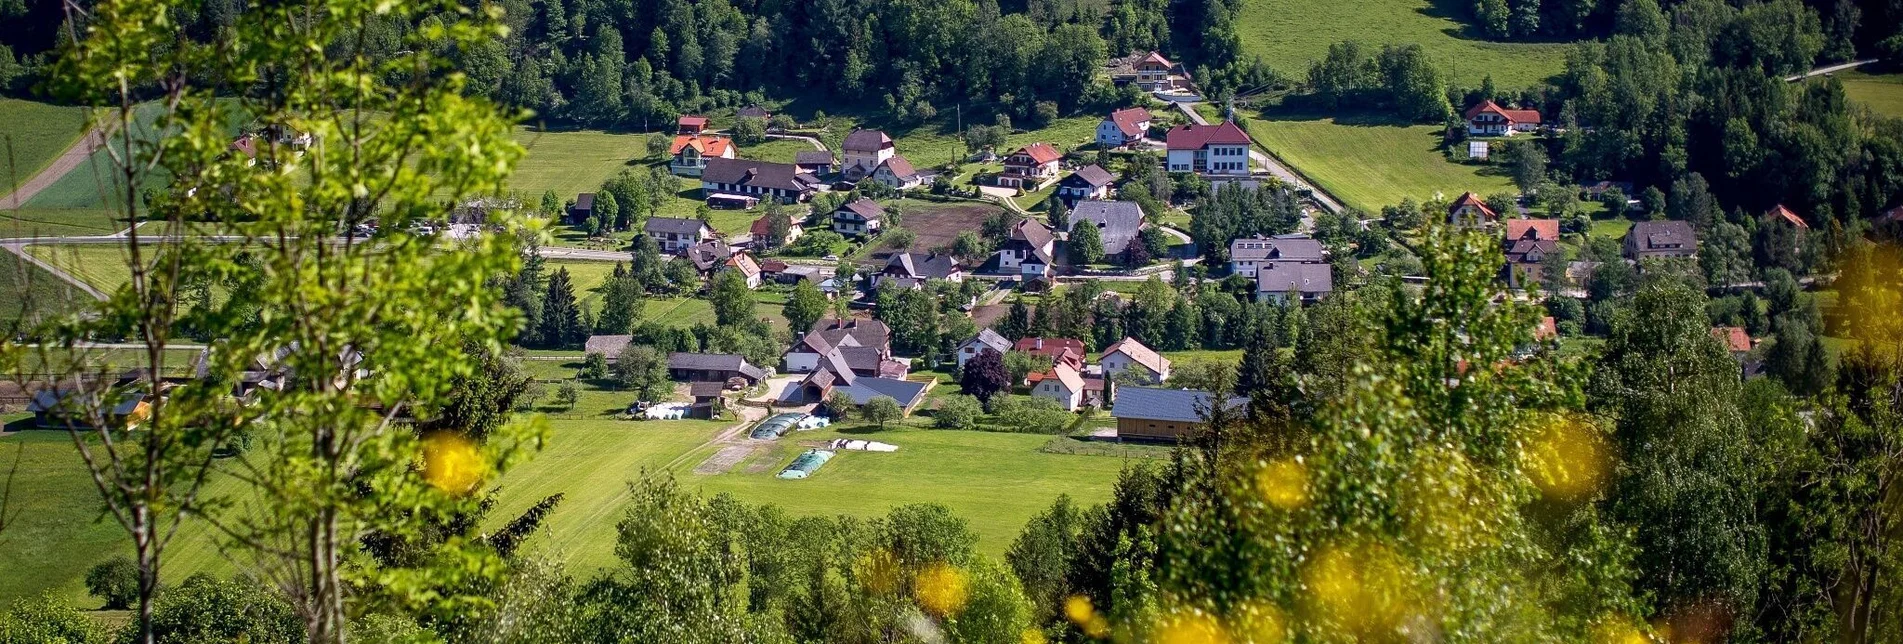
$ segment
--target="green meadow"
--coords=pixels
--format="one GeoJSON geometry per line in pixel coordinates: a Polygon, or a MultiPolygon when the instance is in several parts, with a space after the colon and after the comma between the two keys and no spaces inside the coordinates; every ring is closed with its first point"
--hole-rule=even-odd
{"type": "Polygon", "coordinates": [[[1501,87],[1517,88],[1533,85],[1562,71],[1567,43],[1503,43],[1486,41],[1473,32],[1464,21],[1468,3],[1460,0],[1358,0],[1346,2],[1311,2],[1299,0],[1244,0],[1237,27],[1245,55],[1259,55],[1276,71],[1295,79],[1305,78],[1310,63],[1325,57],[1329,44],[1351,39],[1376,48],[1386,44],[1421,44],[1436,65],[1460,84],[1477,86],[1487,74],[1501,87]]]}

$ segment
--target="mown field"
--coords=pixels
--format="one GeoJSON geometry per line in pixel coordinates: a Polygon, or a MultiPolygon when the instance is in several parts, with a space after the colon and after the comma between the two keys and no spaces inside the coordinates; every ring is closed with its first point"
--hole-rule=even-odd
{"type": "Polygon", "coordinates": [[[10,194],[17,182],[24,182],[39,172],[79,139],[85,128],[85,113],[81,108],[60,106],[0,97],[0,196],[10,194]]]}
{"type": "Polygon", "coordinates": [[[1490,43],[1470,31],[1464,20],[1469,10],[1466,0],[1359,0],[1351,2],[1307,2],[1299,0],[1245,0],[1237,26],[1245,55],[1259,55],[1277,71],[1292,78],[1305,78],[1310,63],[1324,57],[1330,44],[1351,39],[1376,48],[1385,44],[1421,44],[1436,65],[1460,84],[1476,86],[1490,73],[1498,86],[1514,88],[1534,85],[1562,70],[1568,43],[1490,43]]]}
{"type": "Polygon", "coordinates": [[[60,269],[103,292],[110,293],[131,281],[131,270],[124,247],[117,244],[79,244],[57,245],[35,244],[26,247],[27,252],[36,258],[60,269]]]}
{"type": "Polygon", "coordinates": [[[1442,128],[1431,125],[1407,125],[1376,117],[1344,117],[1287,116],[1277,115],[1246,118],[1248,130],[1258,142],[1350,206],[1371,213],[1408,197],[1422,202],[1438,193],[1451,198],[1469,190],[1482,195],[1513,190],[1509,177],[1488,167],[1463,165],[1448,161],[1438,149],[1442,128]]]}
{"type": "Polygon", "coordinates": [[[1874,75],[1853,71],[1836,74],[1836,78],[1842,82],[1845,92],[1852,101],[1869,108],[1877,113],[1893,117],[1903,118],[1903,73],[1874,75]]]}
{"type": "Polygon", "coordinates": [[[90,296],[64,281],[8,252],[0,252],[0,321],[24,320],[30,322],[70,312],[78,305],[90,300],[90,296]]]}

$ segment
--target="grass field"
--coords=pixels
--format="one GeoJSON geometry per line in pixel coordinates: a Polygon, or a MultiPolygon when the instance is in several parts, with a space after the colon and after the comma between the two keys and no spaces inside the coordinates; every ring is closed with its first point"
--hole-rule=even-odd
{"type": "MultiPolygon", "coordinates": [[[[714,325],[716,321],[711,303],[705,299],[690,297],[675,297],[663,299],[648,299],[644,304],[642,320],[662,321],[672,326],[691,327],[700,324],[714,325]]],[[[551,273],[558,267],[568,269],[578,299],[586,311],[598,312],[602,295],[596,290],[606,283],[612,273],[613,262],[571,261],[548,261],[546,271],[551,273]]],[[[786,328],[786,323],[782,310],[786,297],[778,292],[767,290],[755,290],[756,315],[767,319],[770,325],[776,328],[786,328]]]]}
{"type": "Polygon", "coordinates": [[[1903,73],[1874,75],[1854,71],[1835,74],[1842,83],[1846,94],[1855,102],[1870,108],[1874,112],[1893,117],[1903,118],[1903,73]]]}
{"type": "Polygon", "coordinates": [[[795,162],[795,155],[800,152],[816,151],[810,142],[802,140],[778,139],[770,139],[760,144],[740,149],[738,153],[740,158],[790,164],[795,162]]]}
{"type": "Polygon", "coordinates": [[[82,108],[60,106],[0,97],[0,197],[10,193],[17,183],[24,182],[39,172],[79,139],[85,128],[85,114],[82,108]]]}
{"type": "Polygon", "coordinates": [[[90,296],[64,281],[8,252],[0,252],[0,320],[18,320],[35,321],[73,311],[83,303],[91,301],[90,296]]]}
{"type": "Polygon", "coordinates": [[[103,292],[111,293],[131,280],[131,271],[124,248],[116,244],[89,244],[49,245],[37,244],[28,246],[26,250],[35,257],[61,269],[103,292]]]}
{"type": "Polygon", "coordinates": [[[1353,2],[1306,2],[1299,0],[1245,0],[1237,25],[1245,55],[1259,55],[1277,71],[1292,78],[1305,78],[1310,63],[1324,57],[1330,44],[1350,39],[1378,49],[1383,44],[1421,44],[1435,65],[1462,85],[1477,86],[1488,73],[1500,87],[1517,88],[1533,85],[1562,71],[1567,44],[1490,43],[1471,33],[1465,20],[1469,4],[1463,0],[1361,0],[1353,2]]]}
{"type": "Polygon", "coordinates": [[[25,208],[17,210],[0,210],[0,237],[17,238],[72,236],[92,236],[114,234],[125,228],[111,211],[101,208],[25,208]]]}
{"type": "Polygon", "coordinates": [[[552,190],[563,200],[573,199],[577,193],[595,191],[606,180],[625,169],[646,165],[646,134],[617,134],[598,131],[542,131],[526,127],[518,127],[513,138],[527,150],[526,156],[518,161],[515,172],[507,182],[511,189],[520,191],[532,199],[539,199],[543,191],[552,190]]]}
{"type": "MultiPolygon", "coordinates": [[[[112,175],[112,150],[123,150],[122,137],[117,133],[108,139],[108,146],[97,151],[87,161],[61,177],[25,204],[27,208],[51,210],[93,210],[108,209],[121,202],[124,190],[112,175]]],[[[149,139],[158,136],[154,124],[163,109],[153,102],[134,107],[131,131],[136,139],[149,139]]],[[[142,185],[162,185],[169,179],[163,173],[155,172],[144,177],[142,185]]],[[[233,122],[231,131],[236,132],[238,124],[233,122]]]]}
{"type": "Polygon", "coordinates": [[[1447,160],[1437,149],[1442,135],[1438,125],[1400,125],[1385,119],[1369,117],[1295,117],[1272,113],[1246,120],[1250,134],[1261,144],[1350,206],[1371,213],[1408,197],[1423,202],[1438,192],[1450,198],[1469,190],[1481,195],[1514,190],[1508,177],[1490,168],[1457,164],[1447,160]]]}

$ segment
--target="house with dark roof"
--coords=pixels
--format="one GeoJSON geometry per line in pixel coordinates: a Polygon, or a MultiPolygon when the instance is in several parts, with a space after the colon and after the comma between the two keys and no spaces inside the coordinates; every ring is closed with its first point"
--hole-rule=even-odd
{"type": "Polygon", "coordinates": [[[756,385],[768,376],[766,371],[749,363],[741,355],[683,352],[673,352],[668,355],[668,372],[671,379],[683,382],[707,382],[728,383],[737,379],[747,386],[756,385]]]}
{"type": "Polygon", "coordinates": [[[1123,253],[1128,244],[1137,237],[1142,226],[1143,216],[1142,210],[1135,202],[1117,201],[1081,201],[1069,213],[1069,224],[1073,228],[1080,222],[1090,222],[1098,227],[1103,243],[1105,255],[1113,257],[1123,253]]]}
{"type": "Polygon", "coordinates": [[[1108,117],[1099,123],[1095,136],[1095,141],[1100,148],[1117,148],[1131,145],[1145,140],[1153,117],[1147,109],[1140,107],[1133,107],[1113,111],[1108,117]]]}
{"type": "Polygon", "coordinates": [[[840,147],[843,155],[840,166],[840,171],[848,181],[856,181],[869,175],[888,159],[897,154],[892,138],[881,130],[853,130],[843,139],[840,147]]]}
{"type": "Polygon", "coordinates": [[[1153,383],[1161,383],[1168,379],[1171,369],[1171,360],[1133,338],[1126,337],[1107,347],[1098,359],[1103,375],[1108,378],[1112,378],[1122,372],[1131,371],[1142,374],[1144,380],[1153,383]]]}
{"type": "Polygon", "coordinates": [[[870,180],[895,190],[905,190],[917,187],[922,183],[922,174],[917,171],[910,162],[901,155],[894,154],[881,163],[869,176],[870,180]]]}
{"type": "Polygon", "coordinates": [[[1117,421],[1117,436],[1121,440],[1158,441],[1177,442],[1201,430],[1211,412],[1219,408],[1240,415],[1246,411],[1248,401],[1246,397],[1219,397],[1204,391],[1125,386],[1117,389],[1111,414],[1117,421]]]}
{"type": "Polygon", "coordinates": [[[689,247],[683,254],[695,267],[703,275],[710,273],[725,265],[726,261],[735,254],[735,250],[723,241],[716,239],[701,242],[689,247]]]}
{"type": "Polygon", "coordinates": [[[1257,267],[1257,291],[1256,300],[1260,302],[1280,303],[1293,292],[1303,303],[1314,303],[1332,292],[1332,266],[1324,263],[1302,263],[1272,262],[1257,267]]]}
{"type": "Polygon", "coordinates": [[[593,215],[593,210],[595,198],[595,193],[580,193],[568,209],[568,222],[574,224],[579,224],[584,222],[593,215]]]}
{"type": "Polygon", "coordinates": [[[1005,243],[1000,245],[995,254],[999,271],[1019,274],[1023,278],[1050,276],[1054,260],[1055,237],[1048,227],[1036,219],[1025,218],[1012,228],[1005,243]]]}
{"type": "Polygon", "coordinates": [[[729,195],[759,199],[775,199],[787,204],[802,203],[824,186],[814,175],[802,171],[795,165],[753,160],[716,158],[708,160],[701,174],[703,197],[711,201],[719,195],[729,195]]]}
{"type": "Polygon", "coordinates": [[[1469,109],[1465,114],[1469,136],[1509,136],[1521,132],[1529,132],[1537,130],[1541,122],[1540,113],[1536,110],[1510,109],[1503,107],[1491,100],[1487,100],[1469,109]]]}
{"type": "Polygon", "coordinates": [[[772,119],[772,113],[757,104],[752,104],[741,108],[736,111],[736,118],[754,118],[764,121],[772,119]]]}
{"type": "Polygon", "coordinates": [[[69,386],[40,389],[34,393],[25,411],[34,415],[36,426],[41,428],[64,429],[95,429],[102,423],[111,428],[128,428],[143,422],[150,414],[151,403],[144,394],[138,391],[109,392],[102,384],[95,387],[75,387],[69,386]]]}
{"type": "Polygon", "coordinates": [[[885,213],[885,209],[875,201],[867,198],[860,198],[843,205],[832,213],[833,230],[843,235],[854,236],[868,236],[877,233],[881,228],[885,213]]]}
{"type": "Polygon", "coordinates": [[[1026,337],[1018,340],[1013,346],[1014,351],[1052,359],[1054,364],[1066,364],[1081,371],[1087,362],[1087,353],[1081,340],[1064,338],[1026,337]]]}
{"type": "Polygon", "coordinates": [[[684,134],[688,135],[699,134],[706,130],[709,125],[709,120],[707,116],[691,115],[680,115],[677,120],[677,134],[684,134]]]}
{"type": "Polygon", "coordinates": [[[799,151],[795,155],[795,165],[802,171],[818,176],[830,175],[834,172],[836,160],[832,152],[822,150],[799,151]]]}
{"type": "Polygon", "coordinates": [[[673,137],[670,148],[671,160],[669,166],[671,172],[677,175],[699,177],[702,173],[709,158],[735,159],[737,148],[729,137],[709,134],[684,134],[673,137]]]}
{"type": "Polygon", "coordinates": [[[1472,226],[1483,226],[1499,221],[1500,215],[1487,205],[1483,199],[1473,192],[1466,192],[1448,206],[1447,217],[1447,222],[1453,225],[1472,226]]]}
{"type": "Polygon", "coordinates": [[[666,217],[649,217],[643,227],[644,233],[655,240],[656,244],[663,253],[682,254],[695,245],[715,239],[714,231],[704,222],[698,219],[666,217]]]}
{"type": "Polygon", "coordinates": [[[904,285],[921,285],[929,281],[942,280],[956,283],[963,281],[963,272],[954,258],[947,254],[928,254],[924,255],[907,252],[899,252],[891,255],[887,263],[879,272],[872,275],[872,286],[877,287],[888,280],[911,280],[904,285]]]}
{"type": "Polygon", "coordinates": [[[1555,219],[1510,219],[1505,221],[1504,249],[1506,258],[1506,277],[1509,284],[1515,287],[1524,287],[1523,283],[1537,284],[1543,281],[1542,265],[1550,254],[1562,252],[1559,247],[1560,235],[1559,221],[1555,219]]]}
{"type": "Polygon", "coordinates": [[[842,350],[842,358],[849,360],[848,365],[861,375],[880,375],[903,378],[910,368],[906,362],[893,359],[890,352],[890,328],[882,322],[866,319],[848,318],[843,320],[835,319],[823,319],[799,338],[784,356],[786,371],[797,373],[809,372],[817,368],[821,360],[836,348],[842,350]]]}
{"type": "Polygon", "coordinates": [[[788,388],[781,401],[791,404],[804,404],[825,402],[835,394],[844,394],[856,405],[864,405],[878,397],[888,397],[897,402],[905,414],[909,414],[924,398],[932,383],[907,380],[902,377],[870,376],[860,375],[839,365],[838,359],[829,359],[820,367],[811,372],[795,386],[788,388]]]}
{"type": "Polygon", "coordinates": [[[1005,157],[1003,161],[1004,170],[994,180],[997,186],[1034,190],[1045,182],[1057,176],[1062,155],[1055,147],[1048,143],[1038,142],[1020,148],[1005,157]]]}
{"type": "Polygon", "coordinates": [[[972,337],[966,340],[956,347],[954,351],[957,364],[961,368],[970,360],[976,357],[984,350],[991,350],[999,353],[1001,357],[1012,348],[1012,343],[1007,339],[990,328],[984,328],[972,337]]]}
{"type": "Polygon", "coordinates": [[[608,335],[591,335],[586,341],[584,347],[584,354],[600,354],[608,361],[612,363],[618,358],[618,354],[632,341],[632,336],[627,334],[610,334],[608,335]]]}
{"type": "Polygon", "coordinates": [[[1100,200],[1109,198],[1110,188],[1115,179],[1113,175],[1098,165],[1092,164],[1081,167],[1059,181],[1056,197],[1064,202],[1065,206],[1074,206],[1076,202],[1084,200],[1100,200]]]}
{"type": "Polygon", "coordinates": [[[1624,257],[1634,261],[1662,258],[1687,258],[1696,256],[1697,240],[1695,231],[1689,222],[1666,220],[1662,221],[1643,221],[1635,223],[1626,236],[1624,243],[1624,257]]]}
{"type": "Polygon", "coordinates": [[[1294,234],[1265,237],[1260,235],[1232,240],[1229,247],[1230,273],[1255,278],[1259,266],[1270,263],[1326,263],[1326,252],[1321,243],[1307,235],[1294,234]]]}
{"type": "Polygon", "coordinates": [[[1197,172],[1211,174],[1250,175],[1250,148],[1253,142],[1235,122],[1225,121],[1215,125],[1186,124],[1175,127],[1166,134],[1166,168],[1172,172],[1197,172]]]}

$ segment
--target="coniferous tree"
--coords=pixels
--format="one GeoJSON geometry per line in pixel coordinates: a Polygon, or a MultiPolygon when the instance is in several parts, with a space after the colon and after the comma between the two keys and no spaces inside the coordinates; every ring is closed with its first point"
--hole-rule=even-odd
{"type": "Polygon", "coordinates": [[[582,321],[582,312],[576,299],[568,271],[564,267],[558,269],[549,280],[544,298],[540,324],[537,336],[538,342],[546,348],[566,349],[580,346],[587,338],[587,330],[582,321]]]}
{"type": "Polygon", "coordinates": [[[1005,318],[997,323],[995,327],[996,331],[1005,338],[1014,342],[1029,335],[1031,328],[1030,312],[1027,306],[1021,301],[1016,301],[1010,307],[1005,318]]]}

